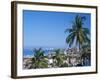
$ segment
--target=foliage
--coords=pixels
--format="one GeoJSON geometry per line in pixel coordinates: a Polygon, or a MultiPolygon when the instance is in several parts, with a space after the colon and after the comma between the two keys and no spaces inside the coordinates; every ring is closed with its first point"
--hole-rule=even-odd
{"type": "Polygon", "coordinates": [[[61,67],[63,65],[64,57],[66,55],[61,54],[60,49],[56,49],[55,52],[55,56],[53,56],[55,66],[61,67]]]}
{"type": "Polygon", "coordinates": [[[34,53],[35,52],[33,59],[32,57],[33,68],[47,68],[48,66],[48,61],[44,56],[44,51],[40,48],[38,49],[34,49],[34,53]]]}
{"type": "Polygon", "coordinates": [[[90,34],[89,29],[84,27],[84,20],[86,20],[86,18],[84,17],[80,17],[82,16],[77,15],[72,23],[72,26],[71,27],[66,29],[65,32],[69,32],[69,34],[66,39],[66,43],[70,44],[69,45],[69,47],[73,46],[71,45],[74,44],[75,41],[76,45],[80,46],[79,47],[79,50],[81,46],[85,43],[89,42],[90,41],[89,36],[90,38],[90,34]]]}

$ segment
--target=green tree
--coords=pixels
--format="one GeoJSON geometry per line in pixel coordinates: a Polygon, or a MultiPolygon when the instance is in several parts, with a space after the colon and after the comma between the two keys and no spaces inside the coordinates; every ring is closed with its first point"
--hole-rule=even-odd
{"type": "Polygon", "coordinates": [[[84,21],[87,19],[84,17],[80,17],[82,16],[77,15],[72,23],[72,26],[71,27],[66,29],[65,32],[68,32],[69,34],[66,39],[66,43],[70,44],[69,45],[69,47],[73,46],[71,45],[74,44],[75,41],[75,44],[79,46],[79,50],[83,44],[89,42],[90,41],[89,36],[90,38],[90,33],[88,28],[84,27],[84,21]]]}
{"type": "Polygon", "coordinates": [[[34,57],[32,59],[33,66],[32,64],[33,68],[47,68],[48,66],[48,61],[44,56],[44,51],[40,48],[38,49],[34,49],[34,57]]]}
{"type": "Polygon", "coordinates": [[[60,67],[63,65],[64,58],[64,54],[61,53],[60,49],[55,49],[57,50],[53,50],[55,51],[55,55],[53,57],[55,66],[60,67]]]}
{"type": "Polygon", "coordinates": [[[82,51],[82,58],[85,59],[86,58],[90,60],[91,58],[91,48],[90,43],[89,43],[82,45],[81,51],[82,49],[81,53],[82,51]]]}

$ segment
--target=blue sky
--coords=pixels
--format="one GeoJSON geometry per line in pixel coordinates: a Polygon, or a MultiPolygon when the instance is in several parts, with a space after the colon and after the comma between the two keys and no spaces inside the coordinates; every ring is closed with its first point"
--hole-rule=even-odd
{"type": "Polygon", "coordinates": [[[88,13],[78,13],[62,12],[57,12],[41,11],[37,11],[27,10],[23,10],[23,44],[24,48],[40,47],[44,47],[47,48],[45,47],[50,48],[48,47],[57,48],[61,48],[68,47],[68,44],[66,44],[65,40],[68,34],[66,32],[66,34],[64,33],[65,29],[70,27],[71,25],[71,23],[74,19],[76,15],[85,16],[86,18],[86,22],[85,20],[84,24],[85,22],[84,27],[86,27],[90,29],[91,25],[91,15],[88,13]]]}

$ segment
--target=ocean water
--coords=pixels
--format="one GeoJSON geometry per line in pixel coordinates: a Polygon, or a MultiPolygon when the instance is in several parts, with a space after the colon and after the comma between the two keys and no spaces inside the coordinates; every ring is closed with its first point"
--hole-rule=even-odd
{"type": "MultiPolygon", "coordinates": [[[[31,55],[29,56],[34,55],[34,50],[32,49],[23,49],[23,55],[25,56],[29,55],[27,56],[31,55]]],[[[53,51],[54,50],[44,50],[45,53],[44,54],[46,55],[53,51]]]]}
{"type": "Polygon", "coordinates": [[[25,56],[30,55],[34,55],[34,51],[30,49],[23,49],[23,55],[25,56]]]}

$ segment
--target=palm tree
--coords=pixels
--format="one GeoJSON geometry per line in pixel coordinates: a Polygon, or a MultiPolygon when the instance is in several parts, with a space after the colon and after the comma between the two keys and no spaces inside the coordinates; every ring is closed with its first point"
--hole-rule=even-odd
{"type": "Polygon", "coordinates": [[[90,62],[87,63],[88,66],[90,64],[91,58],[91,47],[89,43],[87,44],[82,45],[82,49],[80,50],[82,50],[82,54],[81,58],[83,59],[83,64],[86,59],[90,62]]]}
{"type": "Polygon", "coordinates": [[[55,66],[54,64],[54,66],[59,67],[61,67],[63,63],[64,59],[64,55],[62,53],[61,55],[60,49],[55,49],[57,50],[53,50],[55,51],[55,55],[53,57],[55,66]]]}
{"type": "Polygon", "coordinates": [[[86,44],[82,45],[82,49],[81,47],[82,52],[82,56],[83,58],[87,58],[90,59],[91,55],[90,53],[91,49],[91,48],[90,44],[86,44]]]}
{"type": "Polygon", "coordinates": [[[66,39],[66,43],[70,44],[69,45],[69,47],[73,46],[71,45],[75,43],[75,44],[79,46],[79,51],[81,47],[84,43],[86,43],[90,41],[89,36],[90,38],[90,34],[89,29],[84,27],[84,21],[87,19],[84,17],[82,17],[78,15],[76,15],[75,19],[72,23],[72,26],[71,27],[66,29],[65,32],[68,32],[69,34],[66,39]]]}
{"type": "Polygon", "coordinates": [[[32,64],[33,68],[47,68],[48,66],[48,61],[44,56],[44,51],[40,48],[38,49],[34,49],[34,57],[32,59],[33,66],[32,64]]]}

